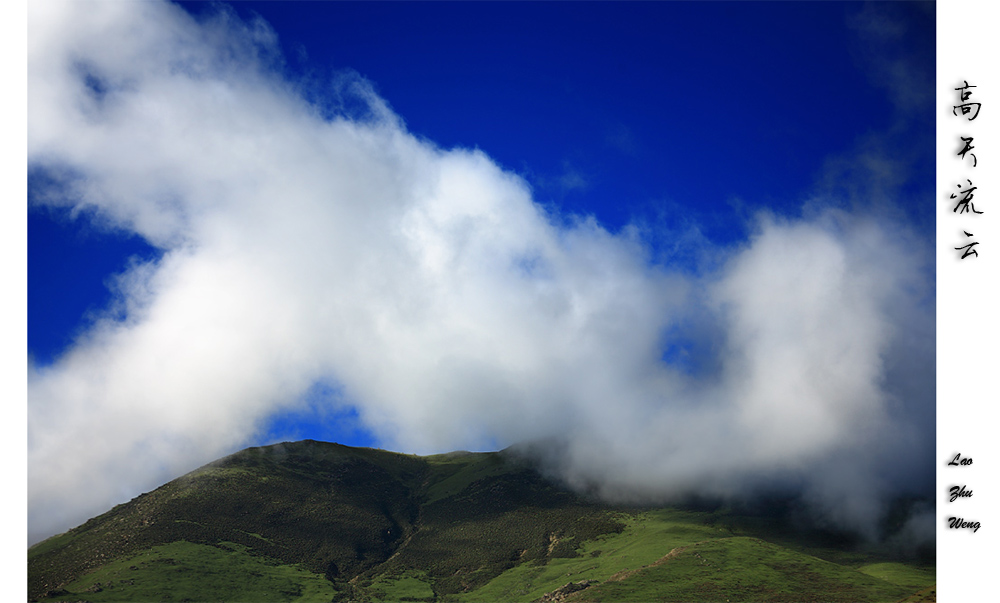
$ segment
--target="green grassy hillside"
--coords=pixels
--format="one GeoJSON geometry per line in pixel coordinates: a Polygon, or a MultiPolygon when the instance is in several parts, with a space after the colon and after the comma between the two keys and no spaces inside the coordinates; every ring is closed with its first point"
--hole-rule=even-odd
{"type": "Polygon", "coordinates": [[[29,549],[29,597],[36,601],[620,601],[868,601],[933,600],[934,565],[919,565],[789,530],[784,519],[715,508],[614,508],[577,495],[547,481],[526,462],[506,453],[455,453],[423,457],[306,441],[245,450],[210,464],[29,549]]]}
{"type": "MultiPolygon", "coordinates": [[[[591,588],[576,592],[568,601],[749,601],[787,602],[818,601],[850,603],[860,601],[897,601],[913,593],[914,589],[874,577],[862,572],[754,538],[744,537],[715,539],[677,548],[649,566],[621,574],[591,588]]],[[[933,581],[933,573],[923,576],[922,586],[933,581]]]]}

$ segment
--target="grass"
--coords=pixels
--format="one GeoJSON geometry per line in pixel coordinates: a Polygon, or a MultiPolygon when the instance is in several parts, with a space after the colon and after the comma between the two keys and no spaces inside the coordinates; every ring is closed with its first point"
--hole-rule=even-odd
{"type": "Polygon", "coordinates": [[[916,567],[896,562],[886,562],[865,565],[857,569],[862,573],[914,590],[921,590],[934,585],[936,581],[936,573],[933,569],[916,567]]]}
{"type": "Polygon", "coordinates": [[[510,470],[510,465],[504,461],[498,453],[475,454],[469,453],[450,453],[425,457],[430,465],[430,474],[427,481],[426,503],[432,503],[448,497],[458,494],[475,481],[488,477],[502,474],[510,470]]]}
{"type": "Polygon", "coordinates": [[[367,590],[370,596],[379,601],[435,601],[436,597],[432,587],[432,582],[424,572],[411,571],[398,575],[392,576],[382,575],[373,581],[367,590]]]}
{"type": "Polygon", "coordinates": [[[306,571],[300,567],[283,564],[273,559],[249,554],[247,548],[235,543],[223,543],[213,546],[178,541],[148,549],[136,555],[110,562],[98,570],[68,584],[64,589],[66,593],[42,600],[65,600],[71,595],[95,603],[131,601],[192,601],[295,602],[329,602],[337,594],[330,582],[321,575],[306,571]]]}
{"type": "Polygon", "coordinates": [[[458,600],[474,602],[499,601],[531,601],[570,582],[585,580],[605,581],[615,574],[625,570],[642,568],[653,563],[675,548],[714,538],[728,537],[731,533],[724,529],[704,524],[706,514],[672,509],[658,509],[632,515],[618,514],[626,527],[619,533],[608,534],[580,543],[576,557],[545,559],[523,564],[505,572],[474,592],[458,596],[458,600]]]}
{"type": "Polygon", "coordinates": [[[617,580],[609,580],[569,597],[573,601],[626,601],[779,602],[823,601],[829,603],[894,602],[911,594],[912,590],[830,562],[751,537],[731,537],[712,540],[688,546],[677,552],[669,559],[617,580]]]}
{"type": "Polygon", "coordinates": [[[936,586],[930,586],[900,601],[899,603],[934,603],[937,601],[936,594],[936,586]]]}
{"type": "Polygon", "coordinates": [[[50,552],[59,550],[71,543],[75,536],[72,530],[49,538],[29,548],[28,555],[29,562],[35,558],[50,552]]]}

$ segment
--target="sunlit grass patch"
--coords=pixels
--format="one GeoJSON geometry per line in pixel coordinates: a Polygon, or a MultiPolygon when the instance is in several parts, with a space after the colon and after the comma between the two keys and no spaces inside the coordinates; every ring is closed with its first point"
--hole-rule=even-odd
{"type": "Polygon", "coordinates": [[[932,569],[914,567],[896,562],[887,562],[864,565],[857,570],[863,573],[901,586],[917,590],[923,589],[934,584],[936,580],[936,572],[932,569]]]}
{"type": "Polygon", "coordinates": [[[572,601],[631,601],[772,602],[824,601],[831,603],[894,602],[913,593],[912,589],[894,584],[833,563],[754,538],[746,537],[733,537],[704,542],[687,547],[665,562],[643,569],[620,580],[610,580],[571,596],[572,601]]]}
{"type": "Polygon", "coordinates": [[[435,601],[435,595],[431,583],[424,573],[413,571],[394,576],[383,575],[374,580],[367,590],[368,594],[376,600],[387,602],[398,602],[435,601]]]}
{"type": "MultiPolygon", "coordinates": [[[[92,603],[162,601],[219,601],[268,602],[275,601],[290,602],[329,601],[337,594],[331,584],[321,575],[311,573],[297,566],[283,564],[267,557],[250,555],[246,547],[235,543],[221,543],[218,547],[179,541],[149,549],[131,557],[112,562],[66,586],[64,590],[72,594],[73,600],[84,599],[92,603]]],[[[70,595],[64,594],[47,600],[64,600],[70,595]]]]}

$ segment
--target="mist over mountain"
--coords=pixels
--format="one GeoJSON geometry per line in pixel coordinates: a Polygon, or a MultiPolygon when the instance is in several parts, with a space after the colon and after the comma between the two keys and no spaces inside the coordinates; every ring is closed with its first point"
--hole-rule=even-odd
{"type": "MultiPolygon", "coordinates": [[[[353,71],[316,79],[291,76],[275,28],[223,6],[195,14],[168,2],[39,2],[29,4],[28,159],[31,206],[94,230],[139,238],[154,251],[107,277],[112,301],[90,313],[70,345],[48,363],[31,363],[28,376],[29,542],[36,542],[249,443],[263,443],[275,418],[307,407],[323,413],[350,413],[380,447],[414,454],[529,445],[544,474],[577,491],[614,503],[660,504],[697,496],[737,502],[775,493],[798,498],[814,520],[879,539],[881,522],[899,497],[928,496],[934,483],[935,327],[933,240],[915,207],[934,207],[934,195],[903,186],[917,172],[934,125],[916,94],[886,120],[890,126],[837,147],[827,162],[812,169],[818,184],[771,207],[762,201],[713,200],[737,225],[724,241],[706,237],[701,225],[712,216],[678,210],[669,229],[639,218],[611,227],[590,213],[562,207],[536,182],[473,145],[446,147],[413,130],[372,81],[353,71]]],[[[906,27],[886,41],[871,33],[900,17],[924,24],[926,15],[875,5],[853,15],[848,25],[859,44],[903,44],[906,27]]],[[[934,81],[911,56],[883,52],[877,70],[898,75],[891,92],[934,81]]],[[[563,188],[581,190],[587,179],[567,171],[563,188]]],[[[666,208],[705,205],[698,191],[666,208]]],[[[719,147],[744,147],[736,135],[719,137],[719,147]]],[[[735,160],[714,170],[713,180],[742,165],[735,160]]],[[[608,205],[633,190],[624,178],[608,205]]],[[[670,96],[692,94],[682,79],[670,96]]],[[[636,151],[622,133],[615,148],[636,151]]]]}
{"type": "Polygon", "coordinates": [[[796,496],[747,498],[737,502],[701,497],[670,506],[612,504],[574,492],[544,477],[522,452],[452,453],[422,457],[308,440],[247,449],[204,466],[28,549],[29,600],[145,601],[220,600],[257,601],[471,601],[584,600],[717,600],[763,596],[782,600],[893,601],[934,587],[933,541],[902,549],[908,522],[920,512],[918,501],[899,499],[892,513],[880,517],[877,541],[812,520],[796,496]]]}

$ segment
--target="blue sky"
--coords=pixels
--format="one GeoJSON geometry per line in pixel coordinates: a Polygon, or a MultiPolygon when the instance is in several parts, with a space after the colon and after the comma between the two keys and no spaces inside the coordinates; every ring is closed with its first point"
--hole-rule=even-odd
{"type": "MultiPolygon", "coordinates": [[[[532,439],[568,437],[565,456],[551,460],[567,481],[650,497],[680,491],[711,463],[722,467],[706,483],[724,494],[735,473],[749,480],[803,481],[820,506],[847,495],[845,485],[802,476],[856,453],[884,453],[862,476],[890,492],[926,483],[930,447],[916,443],[933,428],[934,294],[934,6],[926,3],[755,2],[655,3],[192,3],[116,11],[85,23],[70,41],[59,41],[60,15],[36,15],[38,44],[29,48],[29,90],[40,91],[29,112],[28,320],[30,464],[41,477],[67,449],[54,435],[77,413],[96,416],[73,429],[108,425],[108,438],[135,432],[87,460],[117,475],[84,504],[34,503],[39,534],[244,445],[306,437],[417,452],[494,448],[532,439]],[[651,462],[690,437],[720,444],[716,458],[692,459],[689,469],[651,462]],[[800,460],[776,462],[768,441],[802,453],[800,460]],[[152,474],[121,466],[130,454],[154,464],[152,474]]],[[[53,490],[40,476],[28,489],[39,501],[53,490]]]]}

